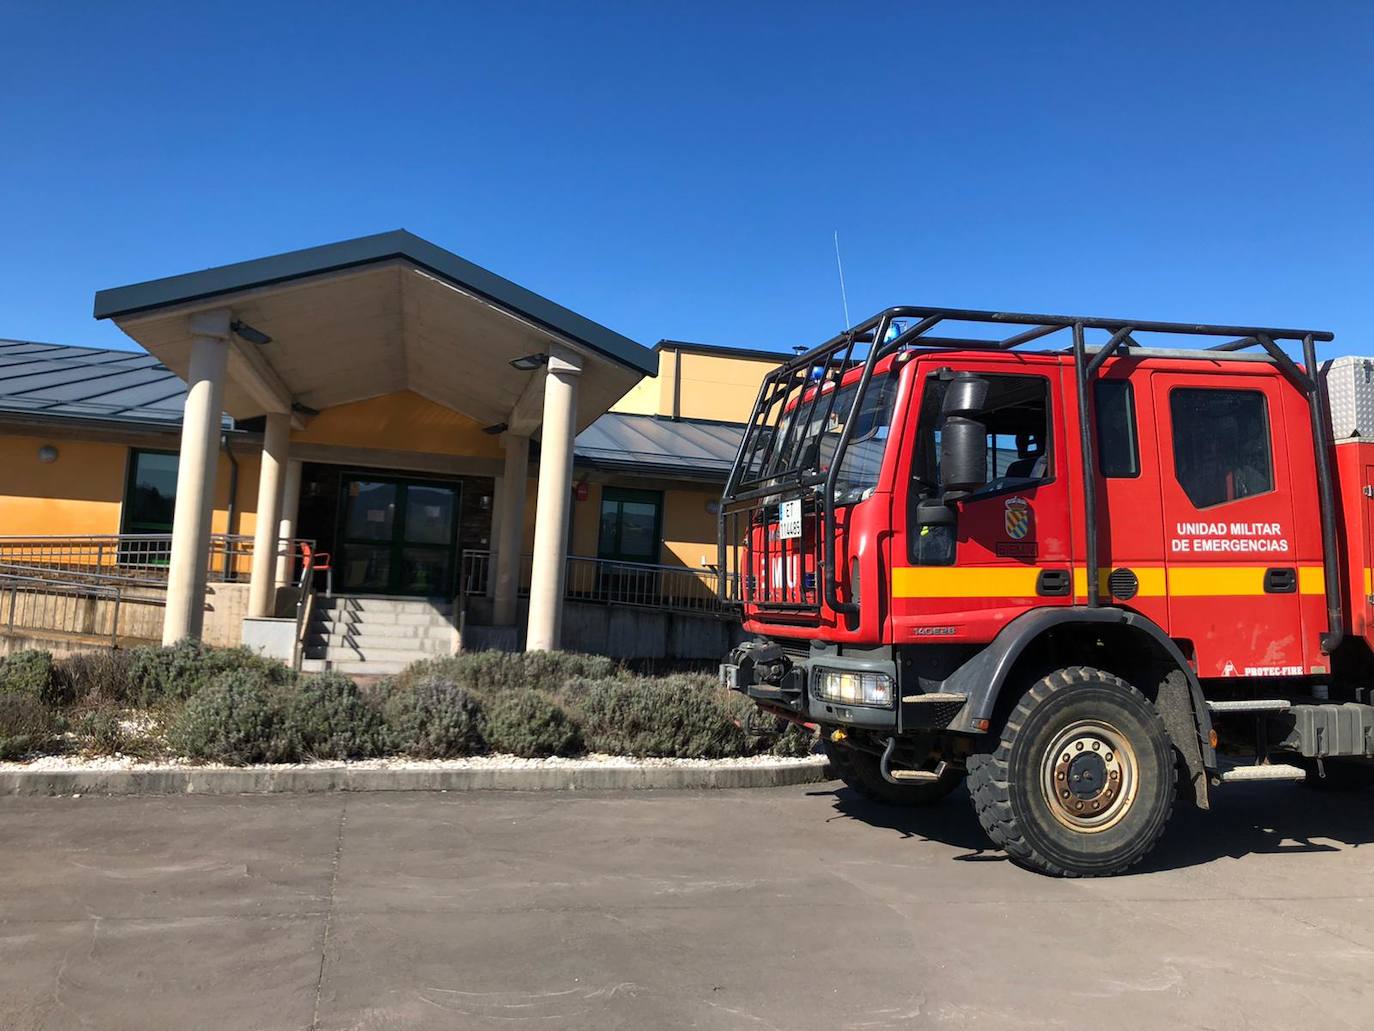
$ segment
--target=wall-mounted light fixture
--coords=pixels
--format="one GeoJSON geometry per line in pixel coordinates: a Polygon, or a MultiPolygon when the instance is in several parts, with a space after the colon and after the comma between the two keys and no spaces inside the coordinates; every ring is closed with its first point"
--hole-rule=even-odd
{"type": "Polygon", "coordinates": [[[720,509],[720,501],[717,499],[710,499],[706,501],[705,506],[707,513],[714,515],[719,513],[720,509]]]}
{"type": "Polygon", "coordinates": [[[291,413],[312,418],[320,414],[319,410],[298,401],[293,401],[291,405],[291,413]]]}
{"type": "Polygon", "coordinates": [[[39,462],[43,464],[50,464],[55,462],[59,456],[59,449],[55,446],[50,444],[46,444],[39,447],[37,451],[37,457],[39,462]]]}
{"type": "Polygon", "coordinates": [[[249,342],[262,346],[272,342],[272,338],[265,333],[239,320],[233,320],[230,325],[231,331],[249,342]]]}
{"type": "Polygon", "coordinates": [[[519,371],[533,371],[547,364],[550,358],[547,353],[536,353],[513,359],[508,363],[519,371]]]}
{"type": "Polygon", "coordinates": [[[497,436],[507,431],[509,425],[505,422],[501,422],[483,427],[482,432],[488,435],[497,436]]]}

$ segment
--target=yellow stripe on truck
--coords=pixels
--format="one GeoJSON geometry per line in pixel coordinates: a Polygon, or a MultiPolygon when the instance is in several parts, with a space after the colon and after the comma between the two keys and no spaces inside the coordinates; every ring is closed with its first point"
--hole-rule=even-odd
{"type": "MultiPolygon", "coordinates": [[[[899,567],[893,570],[893,598],[1034,598],[1041,567],[899,567]]],[[[1199,566],[1180,565],[1167,569],[1161,566],[1125,566],[1137,577],[1138,587],[1135,597],[1226,597],[1263,595],[1265,574],[1269,567],[1199,566]]],[[[1318,565],[1297,566],[1298,594],[1321,595],[1325,589],[1323,568],[1318,565]]],[[[1082,566],[1073,568],[1074,599],[1085,599],[1087,592],[1087,572],[1082,566]]],[[[1099,569],[1099,594],[1104,599],[1109,597],[1108,578],[1111,568],[1099,569]]]]}
{"type": "Polygon", "coordinates": [[[986,598],[1035,597],[1037,579],[1041,570],[1037,567],[898,567],[893,570],[892,582],[893,598],[986,598]]]}

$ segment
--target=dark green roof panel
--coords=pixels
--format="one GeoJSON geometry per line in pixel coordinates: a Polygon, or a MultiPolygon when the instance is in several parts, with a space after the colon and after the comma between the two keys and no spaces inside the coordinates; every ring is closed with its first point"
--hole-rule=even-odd
{"type": "Polygon", "coordinates": [[[404,230],[398,230],[122,287],[101,290],[95,295],[94,314],[97,319],[114,318],[362,265],[400,258],[408,261],[644,374],[657,375],[657,355],[640,344],[404,230]]]}

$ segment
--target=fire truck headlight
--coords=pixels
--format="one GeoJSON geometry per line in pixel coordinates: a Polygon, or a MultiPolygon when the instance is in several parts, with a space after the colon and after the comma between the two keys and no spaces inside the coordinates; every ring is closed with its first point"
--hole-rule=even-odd
{"type": "Polygon", "coordinates": [[[884,673],[848,671],[823,668],[816,668],[813,672],[812,695],[821,700],[845,703],[891,707],[893,698],[893,679],[884,673]]]}

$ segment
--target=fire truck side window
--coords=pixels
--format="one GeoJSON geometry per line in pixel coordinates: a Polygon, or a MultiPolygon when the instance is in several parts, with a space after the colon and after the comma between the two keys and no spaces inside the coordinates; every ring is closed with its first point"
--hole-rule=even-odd
{"type": "Polygon", "coordinates": [[[1135,412],[1132,385],[1126,380],[1098,380],[1095,385],[1094,401],[1097,436],[1099,470],[1105,478],[1133,478],[1139,476],[1140,471],[1135,412]]]}
{"type": "Polygon", "coordinates": [[[1246,390],[1175,388],[1170,394],[1174,461],[1177,480],[1194,506],[1201,509],[1272,491],[1274,482],[1266,401],[1262,392],[1246,390]]]}

